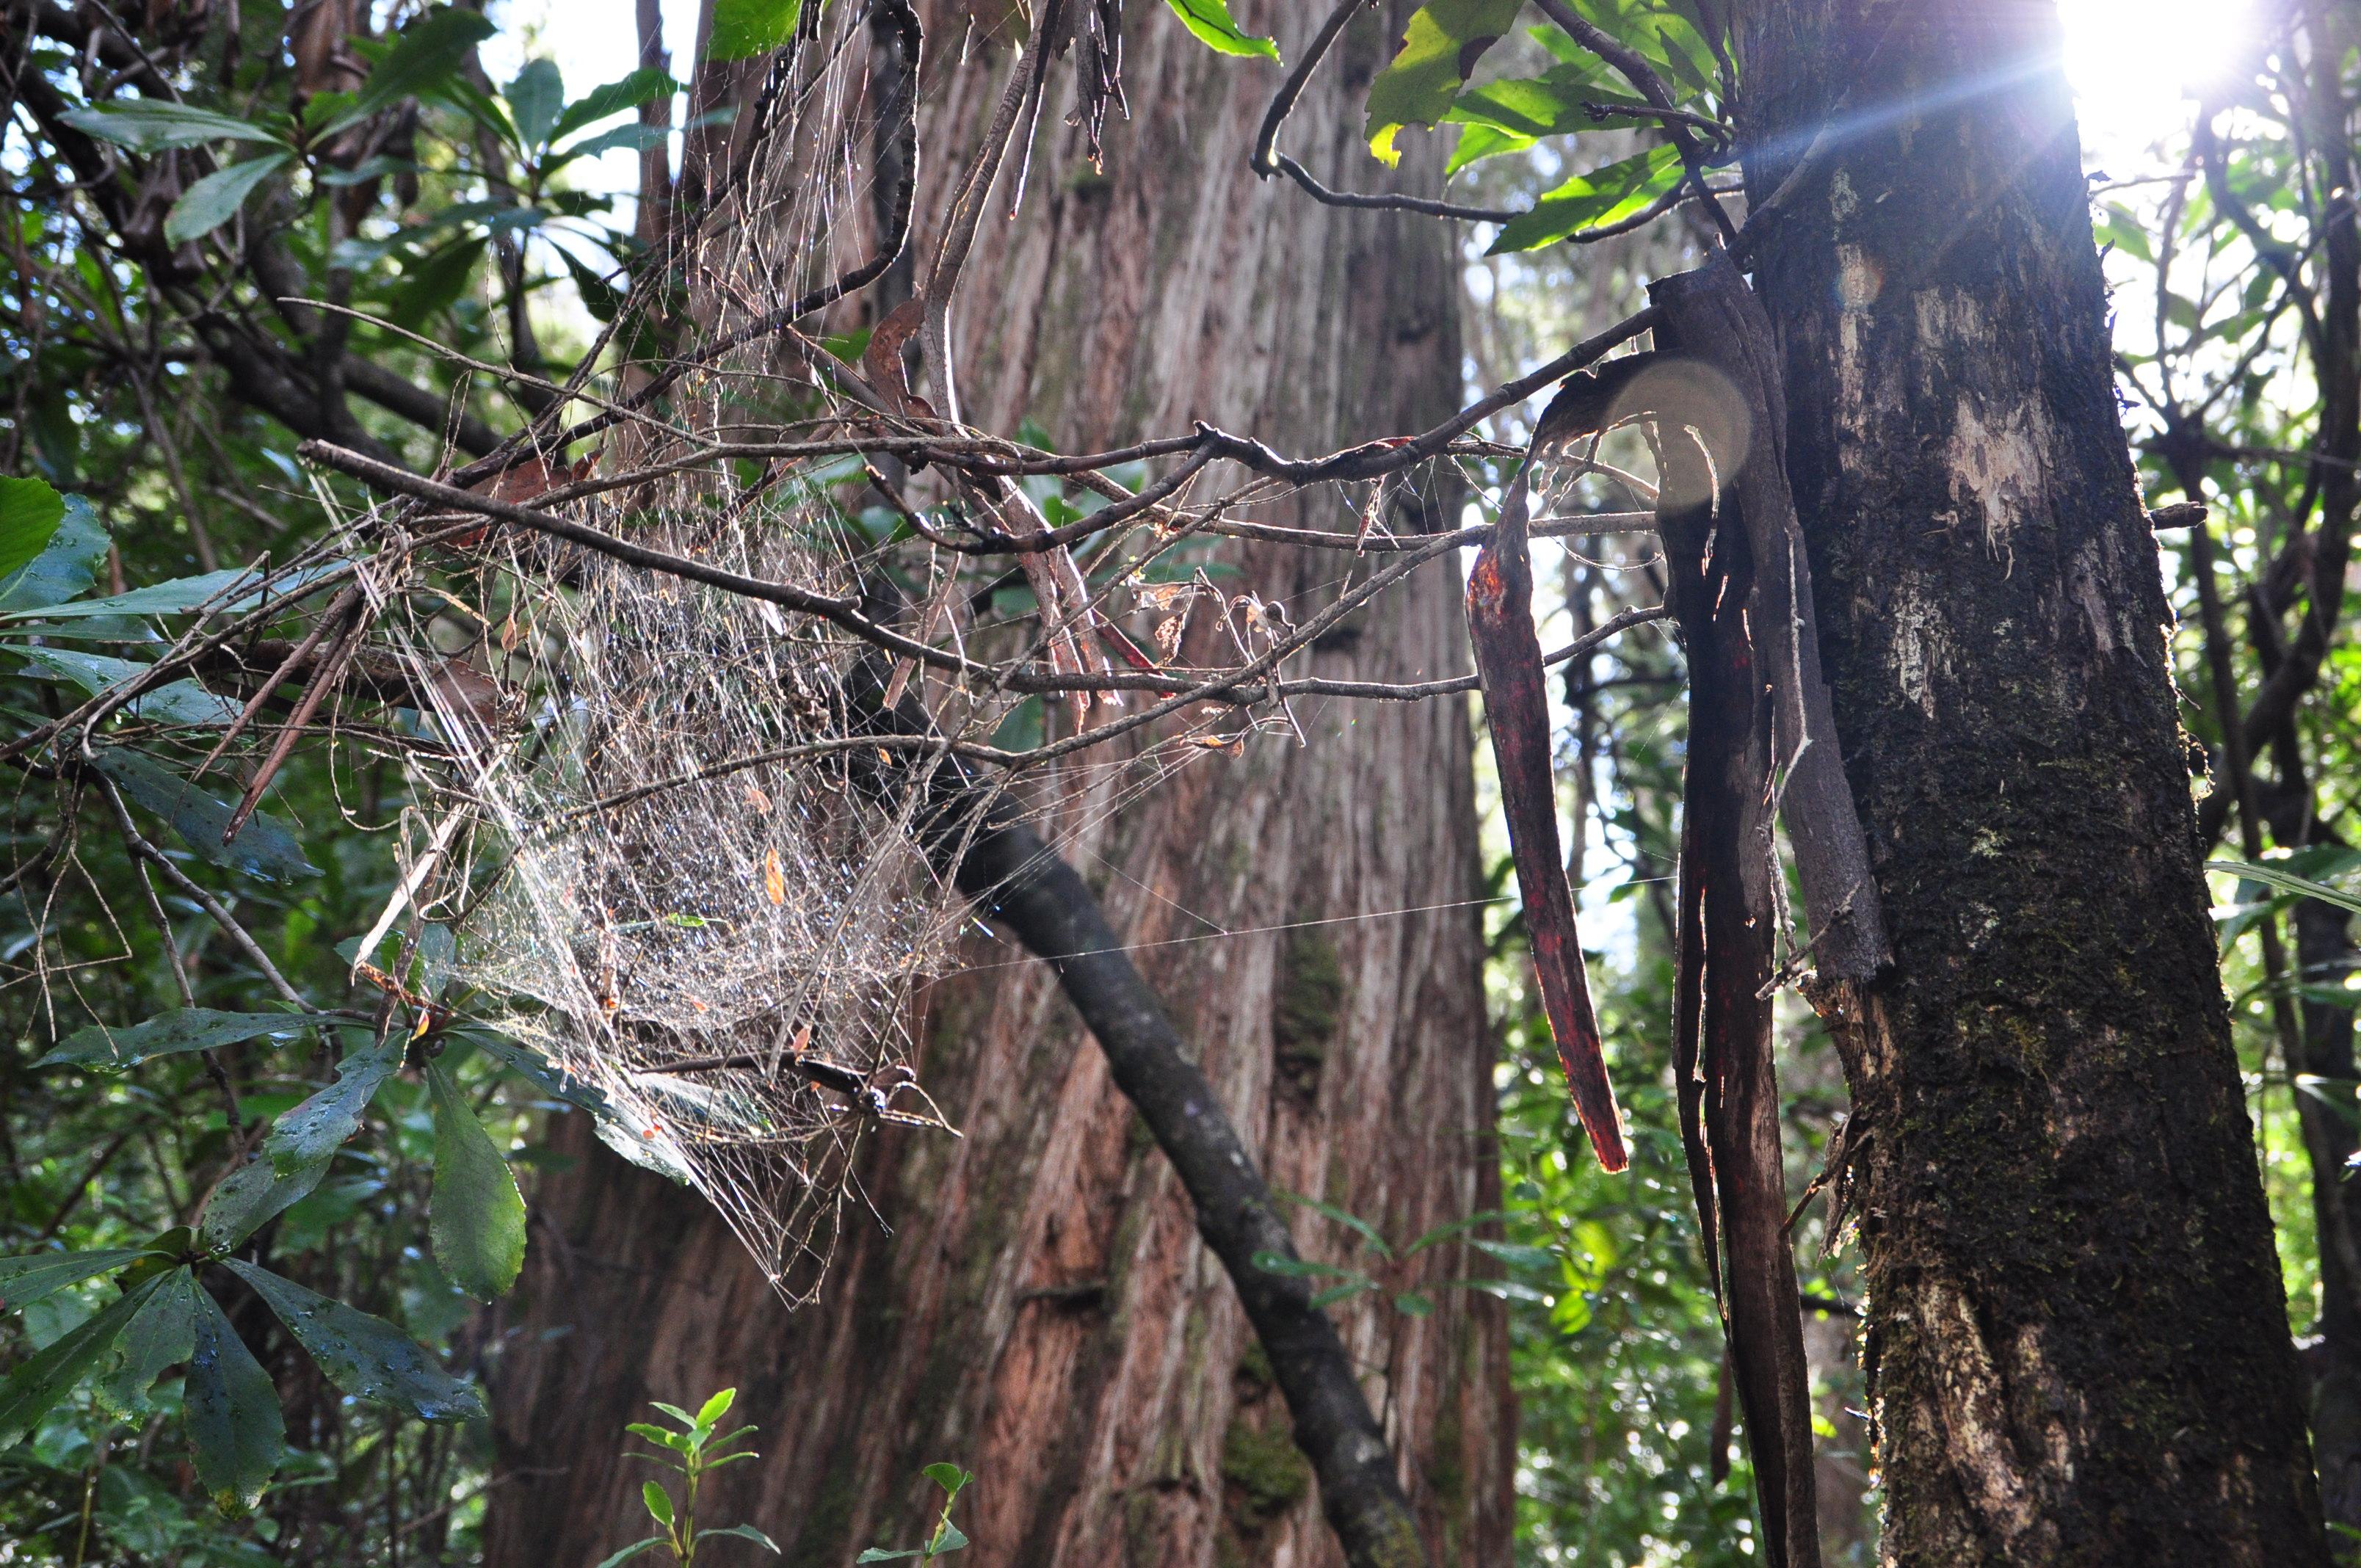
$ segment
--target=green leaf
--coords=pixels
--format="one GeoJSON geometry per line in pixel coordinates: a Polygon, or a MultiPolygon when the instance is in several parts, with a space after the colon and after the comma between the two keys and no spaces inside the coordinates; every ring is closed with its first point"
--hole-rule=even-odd
{"type": "Polygon", "coordinates": [[[697,1419],[687,1411],[677,1406],[662,1401],[650,1401],[651,1407],[673,1418],[684,1430],[694,1431],[697,1419]]]}
{"type": "Polygon", "coordinates": [[[430,1422],[478,1419],[486,1414],[479,1392],[442,1367],[427,1351],[387,1321],[323,1296],[244,1260],[226,1259],[224,1264],[256,1289],[335,1386],[352,1397],[401,1409],[430,1422]]]}
{"type": "Polygon", "coordinates": [[[732,1387],[720,1390],[709,1398],[700,1409],[694,1420],[695,1428],[702,1431],[710,1431],[733,1405],[737,1390],[732,1387]]]}
{"type": "Polygon", "coordinates": [[[245,121],[185,104],[153,100],[110,104],[70,112],[61,119],[78,129],[142,153],[201,145],[225,140],[287,145],[279,135],[245,121]]]}
{"type": "Polygon", "coordinates": [[[792,38],[802,10],[802,0],[712,0],[708,55],[711,60],[725,61],[767,53],[785,46],[792,38]]]}
{"type": "Polygon", "coordinates": [[[132,1288],[104,1309],[19,1364],[0,1385],[0,1449],[5,1449],[29,1434],[44,1417],[116,1342],[161,1284],[161,1277],[132,1288]]]}
{"type": "Polygon", "coordinates": [[[525,1206],[510,1167],[439,1062],[427,1068],[435,1136],[430,1226],[434,1255],[456,1285],[478,1299],[489,1301],[509,1290],[520,1274],[525,1248],[525,1206]]]}
{"type": "Polygon", "coordinates": [[[34,1065],[39,1067],[67,1065],[127,1068],[156,1057],[212,1048],[269,1036],[292,1036],[309,1026],[302,1015],[285,1013],[229,1013],[203,1008],[181,1008],[121,1029],[95,1024],[76,1033],[34,1065]]]}
{"type": "Polygon", "coordinates": [[[180,1266],[164,1274],[162,1283],[127,1326],[118,1343],[115,1365],[97,1384],[94,1391],[101,1404],[125,1420],[137,1420],[148,1413],[148,1391],[168,1367],[188,1361],[192,1355],[197,1292],[190,1268],[180,1266]]]}
{"type": "Polygon", "coordinates": [[[555,61],[539,58],[527,62],[504,93],[512,118],[528,149],[539,147],[550,139],[566,103],[562,72],[555,61]]]}
{"type": "Polygon", "coordinates": [[[940,1520],[938,1531],[929,1548],[931,1555],[941,1555],[965,1548],[970,1543],[969,1539],[951,1519],[947,1517],[940,1520]]]}
{"type": "Polygon", "coordinates": [[[1536,145],[1535,138],[1505,131],[1488,124],[1472,124],[1464,127],[1445,167],[1446,180],[1475,162],[1490,157],[1525,151],[1536,145]]]}
{"type": "Polygon", "coordinates": [[[1193,36],[1218,53],[1234,57],[1268,59],[1277,62],[1280,57],[1274,39],[1247,34],[1233,17],[1224,0],[1167,0],[1167,4],[1193,36]]]}
{"type": "Polygon", "coordinates": [[[657,1482],[652,1480],[643,1483],[642,1493],[644,1506],[652,1518],[669,1530],[675,1523],[675,1513],[673,1502],[667,1491],[657,1482]]]}
{"type": "Polygon", "coordinates": [[[2288,894],[2312,898],[2355,913],[2361,913],[2361,896],[2295,874],[2271,865],[2246,861],[2207,861],[2206,870],[2234,874],[2288,894]]]}
{"type": "Polygon", "coordinates": [[[646,126],[634,123],[617,126],[572,145],[554,156],[549,166],[555,168],[581,158],[596,158],[618,147],[640,151],[665,143],[672,133],[665,127],[646,126]]]}
{"type": "Polygon", "coordinates": [[[1375,1225],[1340,1207],[1298,1194],[1282,1190],[1273,1193],[1281,1201],[1311,1210],[1347,1226],[1362,1236],[1381,1256],[1391,1256],[1391,1250],[1375,1225]]]}
{"type": "MultiPolygon", "coordinates": [[[[88,590],[108,552],[111,541],[85,499],[78,496],[61,497],[62,521],[50,533],[46,546],[27,564],[0,574],[0,615],[43,609],[88,590]]],[[[37,482],[27,480],[0,480],[0,513],[6,512],[7,488],[37,482]]]]}
{"type": "Polygon", "coordinates": [[[239,1514],[253,1508],[285,1453],[284,1421],[279,1398],[269,1378],[211,1295],[199,1291],[194,1305],[193,1343],[184,1390],[184,1422],[197,1477],[224,1513],[239,1514]]]}
{"type": "Polygon", "coordinates": [[[1397,1310],[1408,1316],[1416,1317],[1424,1317],[1432,1314],[1435,1309],[1433,1301],[1427,1296],[1419,1292],[1405,1292],[1394,1296],[1394,1305],[1397,1310]]]}
{"type": "MultiPolygon", "coordinates": [[[[244,613],[260,604],[263,590],[236,595],[231,591],[248,582],[261,583],[261,575],[250,568],[234,567],[157,584],[108,598],[39,607],[44,619],[105,616],[144,616],[188,613],[206,605],[216,614],[244,613]]],[[[272,576],[267,590],[275,599],[289,600],[313,580],[334,568],[322,567],[272,576]]],[[[29,612],[11,605],[5,613],[21,617],[29,612]]]]}
{"type": "Polygon", "coordinates": [[[1486,253],[1498,254],[1532,249],[1561,241],[1583,229],[1610,224],[1640,211],[1671,188],[1684,174],[1676,150],[1665,145],[1571,179],[1542,196],[1532,209],[1505,225],[1486,253]]]}
{"type": "Polygon", "coordinates": [[[0,1310],[19,1310],[82,1280],[125,1266],[146,1254],[143,1248],[46,1253],[0,1259],[0,1310]]]}
{"type": "Polygon", "coordinates": [[[253,813],[233,841],[224,844],[223,834],[232,814],[230,806],[127,747],[114,745],[94,749],[93,764],[136,803],[169,821],[189,847],[206,860],[272,882],[287,882],[322,873],[307,861],[291,831],[264,812],[253,813]]]}
{"type": "Polygon", "coordinates": [[[263,1143],[260,1156],[223,1181],[206,1210],[201,1231],[206,1245],[217,1251],[233,1247],[267,1222],[312,1192],[323,1179],[336,1150],[357,1130],[362,1111],[401,1063],[401,1041],[393,1038],[382,1046],[352,1053],[340,1065],[338,1081],[282,1113],[263,1143]]]}
{"type": "Polygon", "coordinates": [[[878,1548],[871,1548],[863,1551],[854,1561],[856,1565],[920,1557],[923,1553],[917,1549],[889,1550],[878,1548]]]}
{"type": "Polygon", "coordinates": [[[16,576],[42,555],[58,532],[66,512],[65,498],[43,479],[25,477],[0,477],[0,579],[16,576]]]}
{"type": "Polygon", "coordinates": [[[972,1480],[972,1475],[958,1464],[946,1462],[939,1462],[925,1466],[921,1473],[953,1498],[972,1480]]]}
{"type": "Polygon", "coordinates": [[[486,236],[463,236],[418,262],[405,260],[400,281],[388,303],[384,315],[392,324],[412,331],[422,331],[462,297],[491,243],[486,236]]]}
{"type": "Polygon", "coordinates": [[[1406,26],[1401,47],[1385,70],[1372,82],[1367,97],[1365,133],[1376,156],[1390,166],[1400,159],[1393,148],[1393,134],[1405,126],[1440,124],[1479,59],[1512,25],[1523,0],[1433,0],[1414,13],[1406,26]]]}
{"type": "Polygon", "coordinates": [[[658,1545],[666,1543],[668,1536],[652,1536],[625,1547],[602,1561],[596,1568],[612,1568],[658,1545]]]}
{"type": "MultiPolygon", "coordinates": [[[[208,692],[192,679],[168,682],[134,698],[122,711],[156,723],[223,727],[234,720],[243,706],[219,694],[208,692]]],[[[142,663],[49,646],[29,646],[17,650],[29,663],[25,673],[37,678],[70,681],[95,696],[144,674],[149,666],[142,663]]]]}
{"type": "Polygon", "coordinates": [[[686,1453],[689,1445],[689,1440],[682,1435],[643,1421],[626,1424],[625,1431],[676,1452],[686,1453]]]}
{"type": "Polygon", "coordinates": [[[1272,1250],[1262,1250],[1252,1255],[1251,1260],[1256,1267],[1266,1272],[1290,1277],[1360,1277],[1354,1271],[1333,1265],[1290,1257],[1272,1250]]]}
{"type": "Polygon", "coordinates": [[[1565,135],[1631,122],[1611,118],[1603,123],[1592,120],[1585,104],[1596,102],[1620,102],[1621,95],[1605,92],[1592,83],[1596,72],[1587,66],[1559,64],[1539,77],[1494,81],[1475,86],[1456,97],[1444,118],[1450,123],[1488,125],[1507,132],[1532,137],[1565,135]]]}
{"type": "Polygon", "coordinates": [[[774,1554],[782,1554],[781,1550],[772,1539],[751,1524],[740,1524],[728,1527],[716,1527],[699,1530],[695,1539],[699,1541],[715,1537],[726,1537],[744,1540],[762,1545],[774,1554]]]}
{"type": "Polygon", "coordinates": [[[528,1047],[489,1030],[460,1025],[448,1033],[465,1039],[511,1070],[529,1080],[544,1093],[580,1109],[610,1117],[613,1113],[602,1091],[554,1064],[528,1047]]]}
{"type": "Polygon", "coordinates": [[[447,5],[437,7],[406,27],[390,52],[374,68],[349,108],[317,132],[323,138],[367,119],[401,99],[440,90],[476,47],[498,29],[479,13],[447,5]]]}
{"type": "Polygon", "coordinates": [[[612,115],[677,93],[681,87],[665,71],[642,68],[613,82],[605,83],[566,106],[548,133],[552,142],[612,115]]]}
{"type": "Polygon", "coordinates": [[[223,168],[189,187],[168,213],[162,232],[168,244],[177,247],[196,240],[225,224],[236,215],[251,192],[263,181],[290,164],[296,156],[291,150],[279,150],[223,168]]]}

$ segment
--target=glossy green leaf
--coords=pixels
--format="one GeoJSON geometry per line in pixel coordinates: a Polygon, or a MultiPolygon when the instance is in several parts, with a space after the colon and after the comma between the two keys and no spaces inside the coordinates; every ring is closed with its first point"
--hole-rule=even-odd
{"type": "Polygon", "coordinates": [[[351,1397],[403,1409],[422,1420],[445,1421],[480,1418],[486,1413],[478,1390],[445,1370],[425,1349],[387,1321],[325,1297],[245,1260],[230,1259],[224,1263],[257,1290],[334,1385],[351,1397]]]}
{"type": "Polygon", "coordinates": [[[1414,12],[1406,27],[1401,46],[1385,70],[1372,82],[1367,97],[1365,133],[1374,153],[1389,165],[1399,161],[1392,144],[1395,133],[1406,126],[1440,124],[1479,59],[1512,25],[1523,0],[1433,0],[1414,12]]]}
{"type": "Polygon", "coordinates": [[[608,1116],[614,1114],[603,1092],[522,1045],[486,1029],[463,1026],[449,1031],[533,1084],[544,1093],[583,1110],[608,1116]]]}
{"type": "Polygon", "coordinates": [[[665,71],[642,68],[617,81],[598,87],[566,107],[549,132],[553,141],[599,122],[612,115],[675,95],[681,88],[665,71]]]}
{"type": "Polygon", "coordinates": [[[405,259],[400,281],[387,305],[384,317],[394,325],[412,331],[423,331],[464,296],[489,246],[489,237],[479,235],[463,237],[414,262],[405,259]]]}
{"type": "Polygon", "coordinates": [[[491,1301],[512,1287],[521,1270],[526,1242],[526,1209],[510,1166],[439,1062],[427,1068],[434,1133],[434,1157],[430,1226],[434,1255],[456,1285],[478,1299],[491,1301]]]}
{"type": "Polygon", "coordinates": [[[667,143],[671,133],[666,127],[644,126],[634,123],[617,126],[568,147],[555,157],[553,167],[581,158],[596,158],[618,147],[641,151],[667,143]]]}
{"type": "MultiPolygon", "coordinates": [[[[209,692],[192,678],[166,683],[136,697],[121,710],[154,723],[224,727],[234,720],[243,706],[221,695],[209,692]]],[[[28,663],[27,674],[41,678],[70,681],[95,696],[144,674],[149,666],[143,663],[56,647],[36,645],[18,649],[28,663]]]]}
{"type": "Polygon", "coordinates": [[[264,1140],[259,1156],[225,1180],[207,1207],[200,1232],[207,1246],[218,1251],[232,1247],[318,1187],[338,1148],[357,1130],[363,1110],[401,1063],[401,1042],[398,1038],[349,1055],[340,1065],[338,1081],[282,1113],[264,1140]]]}
{"type": "Polygon", "coordinates": [[[80,1030],[34,1065],[40,1067],[69,1065],[127,1068],[155,1057],[207,1049],[269,1036],[291,1037],[310,1026],[302,1015],[286,1013],[233,1013],[203,1008],[181,1008],[126,1027],[114,1028],[96,1024],[80,1030]]]}
{"type": "MultiPolygon", "coordinates": [[[[110,540],[85,499],[77,496],[61,497],[62,520],[49,535],[46,546],[27,564],[0,575],[0,615],[41,610],[87,592],[108,552],[110,540]]],[[[0,485],[22,484],[30,481],[6,480],[0,485]]]]}
{"type": "Polygon", "coordinates": [[[1224,0],[1167,0],[1168,5],[1192,36],[1220,54],[1242,58],[1265,58],[1278,62],[1280,57],[1274,39],[1247,33],[1235,19],[1224,0]]]}
{"type": "Polygon", "coordinates": [[[248,122],[186,104],[156,100],[115,103],[71,112],[60,117],[73,127],[141,153],[203,145],[224,140],[286,145],[280,136],[248,122]]]}
{"type": "Polygon", "coordinates": [[[940,1521],[937,1533],[931,1543],[931,1552],[938,1556],[963,1549],[970,1544],[969,1539],[953,1521],[945,1517],[940,1521]]]}
{"type": "MultiPolygon", "coordinates": [[[[258,607],[265,591],[274,598],[290,600],[332,567],[272,574],[266,584],[262,576],[248,568],[234,567],[160,583],[102,598],[51,604],[39,608],[43,619],[107,616],[144,617],[188,613],[203,607],[217,614],[241,613],[258,607]],[[254,592],[235,592],[247,584],[256,585],[254,592]]],[[[11,606],[6,613],[20,616],[28,612],[11,606]]]]}
{"type": "Polygon", "coordinates": [[[101,1404],[125,1420],[137,1420],[148,1413],[148,1391],[169,1367],[190,1360],[192,1354],[197,1294],[192,1273],[186,1266],[170,1269],[118,1340],[111,1367],[100,1379],[93,1389],[101,1404]]]}
{"type": "Polygon", "coordinates": [[[275,818],[258,810],[248,818],[234,839],[225,844],[222,839],[233,808],[126,746],[104,746],[93,751],[93,764],[135,803],[166,819],[192,850],[209,861],[272,882],[290,882],[321,872],[306,860],[293,834],[275,818]]]}
{"type": "Polygon", "coordinates": [[[498,30],[492,22],[476,11],[440,5],[404,28],[390,51],[375,66],[349,108],[321,128],[319,135],[327,137],[366,119],[402,99],[443,89],[477,46],[498,30]]]}
{"type": "Polygon", "coordinates": [[[665,1544],[668,1539],[664,1536],[653,1536],[640,1541],[623,1548],[604,1559],[598,1564],[596,1568],[613,1568],[657,1546],[665,1544]]]}
{"type": "Polygon", "coordinates": [[[565,106],[565,89],[560,67],[552,60],[538,59],[528,61],[503,93],[517,128],[528,148],[540,147],[551,137],[565,106]]]}
{"type": "Polygon", "coordinates": [[[1671,147],[1659,147],[1585,174],[1579,174],[1540,197],[1533,208],[1505,225],[1486,252],[1490,255],[1526,250],[1565,240],[1583,230],[1614,223],[1637,213],[1668,191],[1684,174],[1677,153],[1671,147]]]}
{"type": "Polygon", "coordinates": [[[194,1300],[193,1342],[184,1391],[184,1422],[196,1476],[223,1512],[239,1514],[253,1508],[285,1453],[284,1420],[278,1396],[269,1378],[211,1296],[199,1290],[194,1300]]]}
{"type": "Polygon", "coordinates": [[[0,1310],[17,1311],[71,1285],[126,1266],[146,1255],[143,1248],[43,1253],[0,1259],[0,1310]]]}
{"type": "Polygon", "coordinates": [[[921,1473],[953,1498],[974,1478],[960,1465],[947,1462],[938,1462],[925,1466],[921,1473]]]}
{"type": "Polygon", "coordinates": [[[786,45],[792,38],[802,10],[802,0],[711,0],[711,23],[708,51],[708,59],[720,61],[742,59],[770,52],[786,45]]]}
{"type": "Polygon", "coordinates": [[[165,241],[175,247],[196,240],[232,220],[256,186],[293,161],[296,154],[281,149],[223,168],[189,187],[168,213],[164,226],[165,241]]]}
{"type": "Polygon", "coordinates": [[[718,1527],[700,1530],[695,1539],[699,1541],[717,1537],[741,1539],[761,1545],[774,1554],[782,1554],[780,1547],[767,1535],[750,1524],[739,1524],[726,1527],[718,1527]]]}
{"type": "Polygon", "coordinates": [[[17,575],[47,551],[65,517],[65,498],[43,479],[25,477],[0,477],[0,580],[17,575]]]}
{"type": "Polygon", "coordinates": [[[675,1521],[674,1505],[668,1492],[657,1482],[652,1480],[643,1483],[642,1490],[643,1504],[650,1516],[669,1530],[675,1521]]]}
{"type": "Polygon", "coordinates": [[[132,1288],[104,1309],[21,1362],[0,1385],[0,1450],[8,1447],[30,1433],[47,1413],[100,1362],[161,1285],[160,1277],[132,1288]]]}
{"type": "Polygon", "coordinates": [[[711,1431],[734,1404],[737,1389],[731,1387],[719,1390],[708,1399],[695,1417],[694,1425],[700,1431],[711,1431]]]}
{"type": "Polygon", "coordinates": [[[1445,167],[1445,179],[1450,178],[1475,162],[1491,157],[1525,151],[1536,145],[1535,138],[1504,131],[1488,124],[1474,124],[1464,126],[1445,167]]]}
{"type": "Polygon", "coordinates": [[[1449,123],[1489,126],[1510,133],[1537,138],[1633,124],[1631,119],[1612,116],[1602,122],[1590,117],[1587,104],[1621,104],[1625,95],[1607,92],[1595,84],[1595,71],[1588,67],[1560,64],[1539,77],[1492,81],[1460,93],[1444,116],[1449,123]]]}

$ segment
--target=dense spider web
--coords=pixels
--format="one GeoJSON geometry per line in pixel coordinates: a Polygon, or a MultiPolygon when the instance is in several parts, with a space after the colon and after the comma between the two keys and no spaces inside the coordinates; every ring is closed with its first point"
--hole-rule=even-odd
{"type": "MultiPolygon", "coordinates": [[[[788,1300],[807,1299],[824,1269],[849,1192],[854,1143],[878,1121],[940,1123],[913,1072],[908,1028],[914,989],[942,966],[959,901],[919,847],[914,822],[939,759],[854,750],[849,684],[877,684],[879,654],[811,619],[592,554],[494,532],[440,596],[405,596],[412,619],[380,621],[410,661],[454,758],[433,781],[411,859],[427,869],[416,903],[454,932],[449,972],[491,1002],[493,1029],[539,1054],[571,1095],[598,1102],[600,1136],[629,1157],[686,1182],[710,1200],[788,1300]],[[489,690],[451,678],[459,663],[492,674],[489,690]]],[[[864,49],[849,21],[778,70],[763,110],[775,149],[739,178],[686,262],[702,333],[774,308],[840,263],[842,218],[865,198],[864,49]]],[[[752,473],[713,466],[565,509],[592,526],[742,575],[838,596],[859,588],[866,541],[842,511],[843,473],[776,464],[752,473]]],[[[767,345],[706,367],[672,402],[679,426],[624,426],[606,456],[645,465],[693,438],[828,412],[811,377],[785,394],[767,345]]],[[[997,713],[938,700],[937,721],[963,733],[997,713]]]]}

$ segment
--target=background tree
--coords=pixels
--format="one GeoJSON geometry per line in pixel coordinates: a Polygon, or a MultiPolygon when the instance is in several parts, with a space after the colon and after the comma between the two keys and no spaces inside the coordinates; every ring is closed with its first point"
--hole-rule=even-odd
{"type": "MultiPolygon", "coordinates": [[[[596,1448],[530,1475],[573,1431],[620,1424],[647,1399],[734,1380],[762,1407],[811,1411],[802,1435],[716,1482],[739,1513],[773,1521],[791,1555],[835,1562],[917,1522],[927,1462],[952,1457],[977,1474],[964,1524],[983,1561],[1090,1563],[1334,1553],[1266,1361],[1194,1229],[1190,1206],[1041,968],[1005,939],[968,944],[974,973],[937,988],[919,1070],[966,1139],[953,1146],[876,1144],[859,1179],[893,1232],[864,1228],[819,1306],[789,1314],[709,1208],[577,1136],[565,1146],[585,1163],[536,1190],[551,1233],[499,1338],[494,1387],[502,1453],[526,1477],[493,1497],[489,1556],[593,1556],[636,1509],[639,1473],[596,1448]]],[[[1398,1244],[1498,1206],[1469,736],[1463,713],[1440,706],[1367,712],[1312,697],[1295,709],[1307,741],[1196,764],[1137,795],[1156,773],[1077,776],[1051,834],[1095,888],[1276,1187],[1359,1216],[1398,1244]]],[[[1202,418],[1310,450],[1435,422],[1457,406],[1461,352],[1445,229],[1396,214],[1335,213],[1251,180],[1241,163],[1269,88],[1152,11],[1128,21],[1122,69],[1131,117],[1110,116],[1096,167],[1062,70],[1026,158],[995,186],[954,323],[967,417],[1000,429],[1031,423],[1063,450],[1111,447],[1202,418]]],[[[1498,1561],[1509,1549],[1511,1452],[1503,1313],[1491,1297],[1436,1288],[1485,1261],[1455,1238],[1386,1271],[1386,1286],[1336,1309],[1436,1561],[1498,1561]]],[[[919,258],[1016,59],[1013,18],[967,38],[951,11],[930,9],[920,101],[919,258]]],[[[1315,643],[1308,671],[1340,679],[1426,680],[1466,670],[1452,585],[1438,576],[1315,643]]],[[[1199,555],[1225,595],[1256,595],[1301,622],[1366,572],[1274,544],[1199,555]]],[[[1341,126],[1410,10],[1357,19],[1318,107],[1341,126]]],[[[1312,1256],[1357,1263],[1361,1238],[1305,1207],[1294,1218],[1312,1256]]],[[[1290,526],[1334,526],[1353,503],[1319,489],[1254,515],[1290,526]]],[[[1319,18],[1245,6],[1236,14],[1297,55],[1319,18]]],[[[1450,494],[1404,496],[1390,525],[1428,530],[1452,518],[1450,494]]],[[[1181,647],[1193,663],[1218,657],[1227,634],[1201,616],[1181,647]]],[[[1366,161],[1348,136],[1323,153],[1337,171],[1366,161]]],[[[1433,153],[1405,161],[1404,183],[1438,177],[1433,153]]]]}

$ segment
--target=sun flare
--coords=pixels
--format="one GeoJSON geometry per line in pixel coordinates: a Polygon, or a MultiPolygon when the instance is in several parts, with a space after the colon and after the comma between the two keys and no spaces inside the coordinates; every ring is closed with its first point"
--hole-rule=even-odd
{"type": "Polygon", "coordinates": [[[2059,0],[2066,71],[2075,93],[2086,154],[2119,176],[2127,176],[2155,144],[2185,125],[2192,110],[2192,99],[2225,85],[2252,42],[2255,0],[2059,0]]]}

